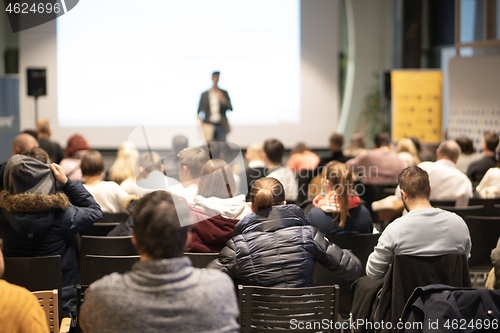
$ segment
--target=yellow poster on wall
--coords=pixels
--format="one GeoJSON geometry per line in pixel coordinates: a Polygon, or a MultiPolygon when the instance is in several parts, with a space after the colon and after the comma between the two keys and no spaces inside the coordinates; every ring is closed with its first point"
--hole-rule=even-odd
{"type": "Polygon", "coordinates": [[[403,138],[410,137],[416,137],[420,142],[437,144],[442,141],[442,93],[443,79],[441,71],[391,71],[391,78],[392,110],[392,140],[397,141],[403,138]]]}

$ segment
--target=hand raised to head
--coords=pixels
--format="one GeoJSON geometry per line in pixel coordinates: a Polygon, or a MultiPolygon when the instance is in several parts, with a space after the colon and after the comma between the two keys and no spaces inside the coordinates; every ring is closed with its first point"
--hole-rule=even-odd
{"type": "Polygon", "coordinates": [[[68,180],[67,176],[65,175],[64,171],[61,166],[55,163],[51,163],[53,164],[50,164],[51,171],[53,172],[55,179],[61,183],[63,185],[65,185],[68,180]]]}

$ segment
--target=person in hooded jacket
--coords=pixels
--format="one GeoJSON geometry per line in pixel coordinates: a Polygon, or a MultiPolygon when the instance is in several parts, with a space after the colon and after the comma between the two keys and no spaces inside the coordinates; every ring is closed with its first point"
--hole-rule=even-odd
{"type": "Polygon", "coordinates": [[[332,234],[336,233],[341,234],[373,233],[373,222],[369,211],[365,206],[360,204],[360,198],[353,195],[353,178],[352,173],[343,162],[330,161],[323,169],[322,183],[326,193],[325,197],[317,195],[313,201],[315,207],[310,210],[307,217],[311,224],[320,230],[323,234],[332,234]]]}
{"type": "Polygon", "coordinates": [[[285,195],[283,185],[277,180],[273,178],[262,178],[253,184],[251,192],[252,208],[254,212],[244,217],[234,228],[234,236],[220,252],[218,258],[211,262],[208,267],[218,269],[226,273],[239,282],[246,284],[268,287],[282,287],[287,288],[310,287],[314,285],[313,272],[316,261],[342,278],[352,280],[360,276],[362,268],[359,259],[348,250],[344,250],[329,242],[319,230],[311,226],[302,210],[297,205],[287,205],[284,199],[285,195]]]}
{"type": "Polygon", "coordinates": [[[191,214],[196,223],[191,230],[192,236],[190,244],[185,252],[217,253],[224,247],[226,243],[233,235],[233,229],[237,222],[244,216],[251,212],[246,203],[246,196],[242,194],[237,195],[237,186],[231,169],[224,160],[215,159],[207,161],[201,171],[198,188],[198,193],[194,198],[195,207],[192,207],[191,214]]]}
{"type": "Polygon", "coordinates": [[[60,166],[56,164],[48,165],[32,157],[16,154],[10,158],[6,166],[4,177],[5,190],[0,193],[0,236],[4,241],[4,257],[27,257],[61,255],[62,265],[62,289],[63,310],[64,314],[75,311],[75,286],[80,283],[73,235],[87,228],[103,217],[100,207],[91,195],[79,181],[74,181],[69,180],[60,166]],[[56,180],[60,185],[62,193],[56,191],[56,180]]]}

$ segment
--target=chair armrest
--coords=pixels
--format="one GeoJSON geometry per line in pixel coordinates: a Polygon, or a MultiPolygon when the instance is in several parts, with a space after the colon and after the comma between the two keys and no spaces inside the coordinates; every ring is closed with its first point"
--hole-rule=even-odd
{"type": "Polygon", "coordinates": [[[61,320],[60,328],[59,333],[67,333],[70,331],[71,323],[71,318],[67,317],[66,317],[61,320]]]}

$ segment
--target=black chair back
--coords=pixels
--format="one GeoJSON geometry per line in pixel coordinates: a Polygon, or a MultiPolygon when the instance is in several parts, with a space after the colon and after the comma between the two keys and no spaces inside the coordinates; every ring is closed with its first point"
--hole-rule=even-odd
{"type": "Polygon", "coordinates": [[[490,270],[492,265],[490,259],[491,250],[496,247],[500,234],[500,217],[489,217],[467,216],[465,220],[469,229],[470,237],[471,235],[472,247],[471,256],[469,259],[469,266],[471,270],[481,270],[485,269],[490,270]]]}
{"type": "Polygon", "coordinates": [[[372,210],[371,205],[374,201],[380,200],[390,195],[394,195],[396,189],[398,184],[362,184],[355,187],[355,188],[360,191],[359,195],[362,200],[369,211],[371,216],[374,223],[379,223],[380,221],[378,214],[372,210]],[[363,191],[359,190],[363,188],[363,191]],[[391,194],[386,194],[389,192],[391,194]]]}
{"type": "Polygon", "coordinates": [[[482,216],[484,212],[485,207],[481,205],[476,205],[478,206],[457,207],[451,206],[443,206],[439,207],[439,208],[455,213],[461,217],[465,220],[466,216],[482,216]]]}
{"type": "Polygon", "coordinates": [[[82,259],[80,274],[82,284],[87,285],[105,276],[115,272],[124,273],[131,270],[133,264],[140,260],[140,256],[113,256],[91,255],[87,255],[82,259]]]}
{"type": "MultiPolygon", "coordinates": [[[[326,236],[329,241],[343,249],[349,249],[360,259],[363,269],[362,275],[366,275],[364,270],[369,255],[373,252],[374,248],[377,244],[380,234],[327,234],[326,236]]],[[[344,317],[348,316],[351,310],[352,304],[352,296],[350,289],[351,282],[341,279],[332,272],[317,263],[313,275],[314,277],[315,285],[320,286],[335,284],[339,285],[340,288],[339,295],[340,302],[338,308],[339,313],[344,317]]]]}
{"type": "Polygon", "coordinates": [[[118,256],[123,256],[138,255],[137,251],[131,242],[132,236],[92,236],[84,235],[81,236],[80,245],[79,262],[81,263],[85,255],[95,255],[118,256]]]}
{"type": "Polygon", "coordinates": [[[438,208],[445,207],[455,207],[456,201],[452,201],[436,200],[430,200],[430,204],[434,207],[438,208]]]}
{"type": "Polygon", "coordinates": [[[473,198],[469,200],[469,206],[476,205],[484,205],[486,210],[490,210],[494,208],[495,205],[500,205],[500,198],[486,199],[477,198],[473,198]]]}
{"type": "Polygon", "coordinates": [[[316,332],[319,330],[316,323],[327,322],[332,322],[332,329],[324,330],[322,331],[335,331],[335,324],[338,319],[338,286],[334,285],[320,287],[300,288],[272,288],[240,285],[238,287],[241,333],[252,332],[316,332]],[[303,323],[309,322],[313,325],[315,325],[314,329],[304,329],[298,330],[293,324],[293,318],[303,323]]]}
{"type": "Polygon", "coordinates": [[[31,291],[41,291],[57,289],[58,295],[59,315],[61,320],[63,314],[62,307],[62,264],[60,254],[55,256],[33,257],[4,257],[5,269],[3,277],[7,282],[21,286],[31,291]]]}
{"type": "Polygon", "coordinates": [[[109,213],[103,212],[103,218],[97,222],[101,223],[118,222],[120,222],[124,220],[128,217],[128,214],[123,212],[119,213],[109,213]]]}
{"type": "Polygon", "coordinates": [[[188,257],[191,261],[193,265],[193,267],[198,268],[206,268],[206,267],[210,262],[218,257],[219,253],[189,253],[187,252],[183,254],[188,257]]]}
{"type": "Polygon", "coordinates": [[[103,223],[99,222],[96,222],[91,226],[84,230],[80,232],[80,235],[99,236],[105,236],[119,224],[119,222],[107,222],[103,223]]]}
{"type": "Polygon", "coordinates": [[[84,294],[86,290],[89,286],[87,285],[77,285],[76,288],[76,315],[75,328],[74,333],[82,333],[82,331],[80,325],[80,317],[79,317],[81,306],[84,300],[84,294]]]}

